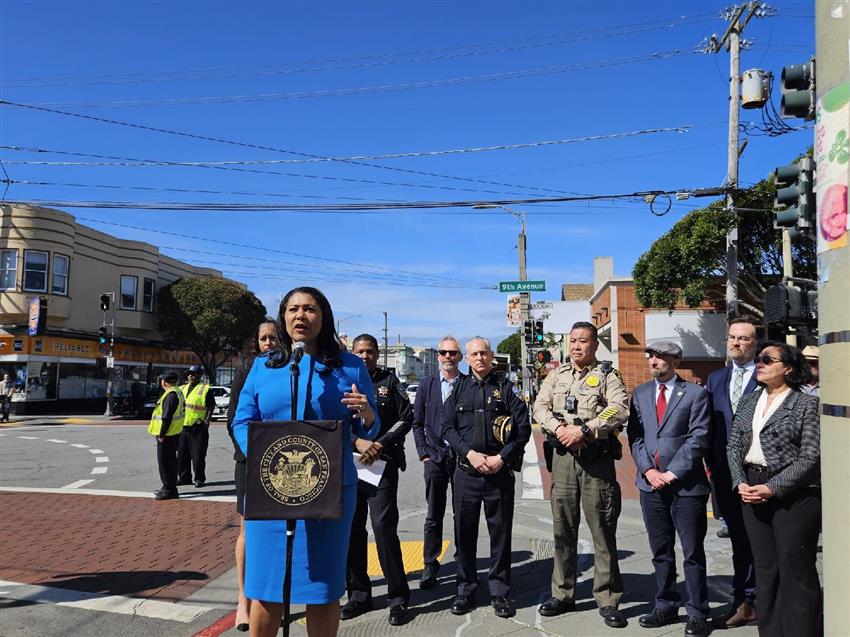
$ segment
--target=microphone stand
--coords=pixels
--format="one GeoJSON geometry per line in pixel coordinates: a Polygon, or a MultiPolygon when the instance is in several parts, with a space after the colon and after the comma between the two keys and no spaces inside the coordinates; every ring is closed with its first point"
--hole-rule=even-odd
{"type": "MultiPolygon", "coordinates": [[[[285,570],[283,586],[283,637],[289,637],[291,614],[290,610],[292,578],[291,574],[294,539],[297,521],[289,518],[286,522],[286,541],[285,570]]],[[[300,367],[299,369],[300,355],[297,362],[294,353],[290,363],[291,407],[291,420],[297,420],[298,398],[300,367]]]]}

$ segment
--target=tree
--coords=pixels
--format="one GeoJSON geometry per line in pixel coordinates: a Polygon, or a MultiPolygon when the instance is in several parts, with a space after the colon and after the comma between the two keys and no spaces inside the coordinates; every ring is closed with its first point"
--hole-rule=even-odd
{"type": "Polygon", "coordinates": [[[167,347],[187,348],[197,354],[212,385],[216,382],[217,367],[232,353],[240,351],[246,342],[256,334],[258,324],[266,317],[266,309],[254,294],[230,281],[211,277],[185,277],[161,289],[158,294],[159,328],[167,347]]]}
{"type": "MultiPolygon", "coordinates": [[[[716,201],[703,208],[690,212],[663,235],[638,259],[633,270],[636,297],[644,306],[672,309],[680,302],[694,308],[705,300],[719,307],[725,304],[726,256],[726,232],[736,224],[735,215],[726,210],[724,201],[716,201]]],[[[747,313],[763,317],[763,300],[767,288],[782,278],[782,233],[773,228],[773,199],[775,187],[772,177],[736,193],[735,197],[739,240],[738,268],[739,306],[747,313]]],[[[795,276],[816,279],[815,242],[804,237],[792,247],[795,276]]]]}
{"type": "Polygon", "coordinates": [[[519,367],[521,360],[521,336],[518,330],[503,340],[497,345],[496,352],[502,354],[506,354],[510,355],[511,363],[511,367],[519,367]]]}

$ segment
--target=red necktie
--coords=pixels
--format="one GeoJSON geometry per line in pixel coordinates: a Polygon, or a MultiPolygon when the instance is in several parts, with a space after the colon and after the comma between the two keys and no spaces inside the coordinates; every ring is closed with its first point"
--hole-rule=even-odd
{"type": "MultiPolygon", "coordinates": [[[[663,421],[667,405],[666,394],[667,385],[661,384],[659,387],[659,394],[656,405],[657,422],[660,428],[663,421]]],[[[660,468],[659,463],[659,452],[656,450],[654,459],[656,468],[660,468]]]]}

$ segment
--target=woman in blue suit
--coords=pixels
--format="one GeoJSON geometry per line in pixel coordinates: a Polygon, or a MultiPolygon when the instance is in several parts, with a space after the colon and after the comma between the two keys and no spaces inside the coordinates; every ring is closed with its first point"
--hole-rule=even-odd
{"type": "MultiPolygon", "coordinates": [[[[379,427],[370,378],[360,358],[341,350],[335,336],[333,314],[327,298],[316,288],[300,287],[290,291],[281,301],[278,319],[281,326],[281,352],[268,356],[261,356],[255,362],[240,394],[233,430],[237,443],[247,456],[248,422],[291,419],[291,400],[289,361],[294,343],[304,343],[304,355],[299,365],[298,417],[308,420],[344,420],[340,435],[349,442],[352,429],[357,437],[370,438],[379,427]]],[[[297,522],[292,567],[292,603],[306,604],[307,633],[314,637],[336,636],[339,623],[339,599],[345,591],[345,572],[349,535],[355,506],[357,477],[352,455],[344,453],[343,482],[343,514],[340,520],[310,520],[297,522]]],[[[279,631],[282,614],[282,589],[285,566],[285,521],[250,520],[245,522],[246,548],[245,593],[252,602],[249,624],[251,637],[273,637],[279,631]]]]}

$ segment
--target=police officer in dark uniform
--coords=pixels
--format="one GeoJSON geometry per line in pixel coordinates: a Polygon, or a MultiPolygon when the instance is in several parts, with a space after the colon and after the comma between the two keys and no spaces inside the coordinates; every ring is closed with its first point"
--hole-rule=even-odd
{"type": "Polygon", "coordinates": [[[471,374],[461,379],[444,404],[443,436],[457,455],[457,468],[454,475],[453,500],[457,570],[457,593],[450,610],[455,615],[468,614],[475,606],[475,594],[478,584],[476,568],[477,544],[480,510],[483,503],[490,539],[490,567],[488,579],[492,605],[497,616],[505,618],[512,617],[515,611],[509,600],[511,576],[511,541],[514,504],[514,471],[521,469],[523,452],[531,433],[526,404],[514,393],[512,383],[501,374],[493,371],[494,354],[488,341],[477,335],[466,344],[466,356],[471,374]]]}
{"type": "Polygon", "coordinates": [[[409,621],[408,607],[410,592],[405,573],[398,533],[399,513],[397,503],[399,470],[406,470],[404,438],[412,427],[413,413],[410,402],[397,377],[390,372],[377,367],[379,348],[376,338],[369,334],[362,334],[353,341],[352,352],[363,360],[369,372],[375,389],[381,428],[375,442],[352,437],[352,449],[361,454],[361,463],[370,464],[379,458],[387,462],[377,488],[362,481],[358,482],[358,492],[349,545],[346,581],[348,601],[340,610],[341,620],[354,618],[372,609],[371,583],[367,571],[367,512],[371,514],[372,524],[378,557],[388,586],[389,625],[402,625],[409,621]]]}

